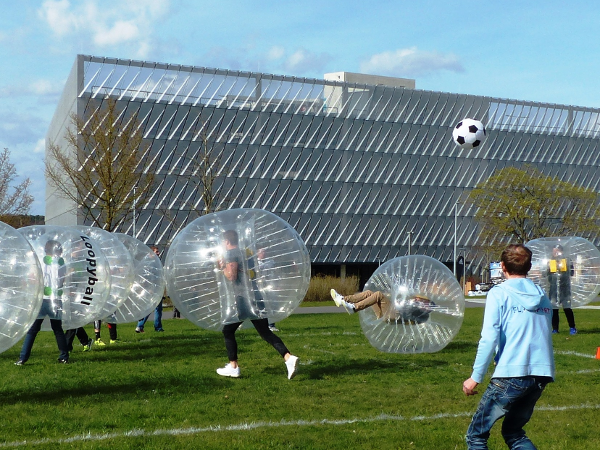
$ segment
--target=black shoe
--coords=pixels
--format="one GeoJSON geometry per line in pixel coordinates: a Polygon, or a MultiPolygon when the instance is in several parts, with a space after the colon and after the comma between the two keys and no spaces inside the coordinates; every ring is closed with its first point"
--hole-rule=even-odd
{"type": "Polygon", "coordinates": [[[164,329],[160,328],[154,330],[157,332],[164,332],[164,329]]]}
{"type": "Polygon", "coordinates": [[[63,364],[67,364],[69,363],[68,359],[62,359],[60,358],[56,361],[59,363],[63,364]]]}

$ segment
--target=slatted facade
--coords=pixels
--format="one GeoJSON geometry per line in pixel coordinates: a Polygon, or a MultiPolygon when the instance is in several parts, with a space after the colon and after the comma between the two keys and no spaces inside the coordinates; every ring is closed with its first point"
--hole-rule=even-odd
{"type": "MultiPolygon", "coordinates": [[[[137,221],[125,224],[122,231],[136,236],[144,242],[167,246],[174,236],[203,209],[195,164],[205,138],[212,157],[218,162],[215,192],[219,194],[218,208],[259,208],[269,210],[290,223],[304,239],[314,263],[376,263],[407,254],[410,243],[412,253],[426,254],[446,262],[453,260],[456,215],[457,246],[468,254],[477,241],[477,228],[472,218],[474,211],[462,202],[469,190],[501,167],[533,164],[545,173],[598,190],[600,181],[599,160],[600,110],[595,109],[401,88],[330,81],[79,55],[47,137],[59,143],[71,111],[83,117],[108,98],[116,99],[126,114],[137,113],[146,138],[151,141],[150,156],[158,161],[157,186],[148,204],[139,207],[137,221]],[[487,126],[487,141],[475,151],[464,151],[454,144],[451,137],[453,125],[465,117],[477,118],[487,126]]],[[[81,214],[69,216],[50,190],[46,223],[88,222],[81,214]]]]}

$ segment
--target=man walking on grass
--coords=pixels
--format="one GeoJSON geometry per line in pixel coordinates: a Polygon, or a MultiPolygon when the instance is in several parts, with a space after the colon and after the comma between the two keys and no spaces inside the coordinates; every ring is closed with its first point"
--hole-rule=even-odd
{"type": "Polygon", "coordinates": [[[526,277],[531,267],[531,251],[522,244],[511,244],[502,252],[501,266],[507,281],[490,289],[486,302],[483,326],[472,374],[463,384],[463,391],[468,396],[477,394],[476,388],[483,380],[494,354],[497,362],[493,375],[468,428],[466,439],[469,450],[486,450],[490,431],[495,422],[503,417],[502,435],[509,449],[530,450],[536,448],[526,435],[523,428],[530,418],[536,403],[548,382],[553,381],[555,371],[551,333],[552,305],[543,290],[526,277]]]}

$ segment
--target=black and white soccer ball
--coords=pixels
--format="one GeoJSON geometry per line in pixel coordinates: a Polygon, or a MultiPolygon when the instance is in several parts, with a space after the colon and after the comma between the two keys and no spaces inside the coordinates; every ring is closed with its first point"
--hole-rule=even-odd
{"type": "Polygon", "coordinates": [[[470,150],[481,145],[485,139],[486,133],[484,125],[479,121],[474,119],[466,118],[459,122],[453,129],[453,140],[457,145],[466,150],[470,150]]]}

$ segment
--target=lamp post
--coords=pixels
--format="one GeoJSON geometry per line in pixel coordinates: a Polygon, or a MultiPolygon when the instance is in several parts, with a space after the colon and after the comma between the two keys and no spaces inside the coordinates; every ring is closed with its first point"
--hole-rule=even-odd
{"type": "Polygon", "coordinates": [[[466,249],[464,248],[460,248],[459,251],[463,256],[463,262],[462,281],[462,286],[463,294],[465,290],[466,278],[466,249]]]}
{"type": "Polygon", "coordinates": [[[408,256],[412,255],[411,254],[412,235],[415,232],[413,231],[408,231],[408,256]]]}
{"type": "Polygon", "coordinates": [[[136,187],[133,187],[133,220],[132,224],[133,234],[134,239],[136,236],[136,216],[135,218],[136,210],[136,187]]]}
{"type": "Polygon", "coordinates": [[[457,200],[454,206],[454,239],[453,260],[453,270],[455,278],[456,278],[457,274],[457,225],[458,207],[459,203],[457,200]]]}

